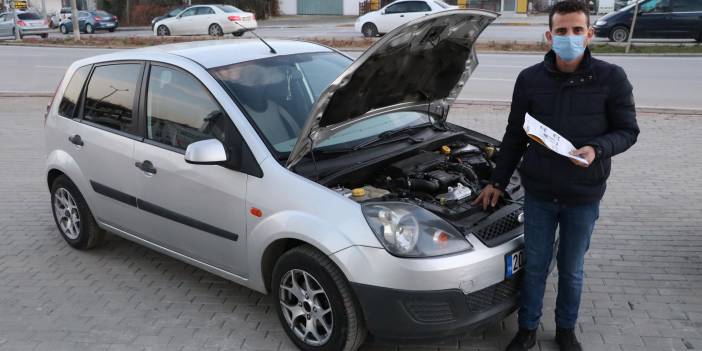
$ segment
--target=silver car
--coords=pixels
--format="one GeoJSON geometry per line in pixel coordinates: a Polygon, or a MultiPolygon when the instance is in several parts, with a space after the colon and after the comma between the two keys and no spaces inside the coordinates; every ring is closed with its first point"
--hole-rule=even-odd
{"type": "Polygon", "coordinates": [[[37,35],[43,38],[47,38],[49,34],[49,28],[47,19],[34,12],[22,11],[15,11],[14,22],[12,12],[2,13],[0,15],[0,36],[17,36],[21,38],[28,35],[37,35]]]}
{"type": "Polygon", "coordinates": [[[47,178],[55,221],[63,238],[74,248],[87,249],[98,245],[108,231],[275,298],[278,316],[287,334],[302,350],[355,350],[368,334],[395,339],[430,338],[454,335],[514,312],[523,260],[522,189],[516,173],[497,207],[486,211],[470,204],[492,174],[498,141],[445,121],[449,107],[478,63],[472,45],[482,30],[498,16],[488,11],[457,10],[424,17],[389,33],[355,61],[332,49],[312,43],[278,40],[204,41],[125,51],[81,60],[70,66],[46,114],[47,178]]]}

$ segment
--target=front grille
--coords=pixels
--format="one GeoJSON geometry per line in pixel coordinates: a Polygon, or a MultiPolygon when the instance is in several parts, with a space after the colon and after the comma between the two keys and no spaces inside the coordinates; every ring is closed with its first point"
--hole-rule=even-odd
{"type": "Polygon", "coordinates": [[[504,235],[517,228],[522,224],[518,221],[518,217],[522,210],[518,209],[491,223],[475,231],[474,234],[489,247],[493,247],[512,239],[520,233],[512,233],[515,234],[507,237],[503,237],[503,233],[504,235]]]}
{"type": "Polygon", "coordinates": [[[478,313],[516,297],[518,293],[521,280],[521,275],[512,279],[503,281],[499,283],[467,295],[466,296],[466,302],[469,312],[478,313]]]}
{"type": "Polygon", "coordinates": [[[453,321],[455,319],[451,307],[448,302],[442,302],[414,300],[404,302],[406,309],[416,321],[426,323],[441,323],[453,321]]]}

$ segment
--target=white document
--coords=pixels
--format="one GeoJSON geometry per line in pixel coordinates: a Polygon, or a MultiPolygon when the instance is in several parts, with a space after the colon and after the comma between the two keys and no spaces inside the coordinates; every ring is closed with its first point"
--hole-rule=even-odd
{"type": "Polygon", "coordinates": [[[525,116],[525,121],[523,127],[526,133],[530,138],[543,145],[549,149],[559,154],[575,160],[586,165],[588,164],[587,160],[581,157],[569,154],[576,149],[571,142],[547,126],[543,124],[527,113],[525,116]]]}

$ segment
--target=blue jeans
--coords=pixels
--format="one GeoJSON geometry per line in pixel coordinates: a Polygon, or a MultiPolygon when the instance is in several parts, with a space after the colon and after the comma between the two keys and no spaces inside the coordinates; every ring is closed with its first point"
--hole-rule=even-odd
{"type": "Polygon", "coordinates": [[[556,325],[560,328],[574,328],[577,320],[583,282],[583,274],[584,256],[589,247],[590,239],[595,223],[599,216],[599,201],[586,204],[571,205],[536,197],[527,193],[524,204],[525,226],[525,248],[526,262],[520,296],[520,307],[518,315],[519,327],[527,329],[537,329],[542,312],[544,292],[550,264],[552,260],[556,228],[559,227],[559,243],[557,252],[558,282],[558,290],[555,314],[556,325]]]}

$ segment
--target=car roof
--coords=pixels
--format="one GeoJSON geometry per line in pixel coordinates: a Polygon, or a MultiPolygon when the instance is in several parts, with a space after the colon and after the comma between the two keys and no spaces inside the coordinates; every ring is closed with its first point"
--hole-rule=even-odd
{"type": "Polygon", "coordinates": [[[89,64],[117,60],[150,60],[164,54],[168,54],[187,58],[208,69],[216,67],[277,56],[315,52],[334,52],[333,49],[315,43],[291,40],[266,40],[276,50],[277,54],[272,54],[267,46],[258,39],[228,39],[226,40],[208,40],[161,45],[124,51],[91,57],[80,61],[81,64],[89,64]]]}

